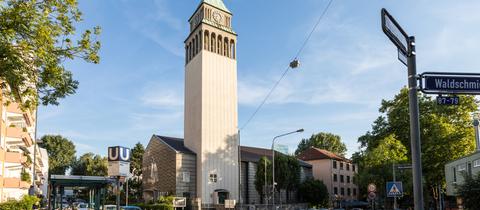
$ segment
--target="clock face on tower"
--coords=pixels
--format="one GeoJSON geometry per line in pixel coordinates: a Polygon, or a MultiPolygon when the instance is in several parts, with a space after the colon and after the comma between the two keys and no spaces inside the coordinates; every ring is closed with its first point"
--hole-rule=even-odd
{"type": "Polygon", "coordinates": [[[217,11],[214,11],[213,14],[213,18],[216,23],[220,23],[222,19],[222,15],[217,11]]]}

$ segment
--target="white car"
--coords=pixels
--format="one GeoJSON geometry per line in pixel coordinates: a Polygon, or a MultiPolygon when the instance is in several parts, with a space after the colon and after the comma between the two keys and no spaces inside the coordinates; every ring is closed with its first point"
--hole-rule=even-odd
{"type": "Polygon", "coordinates": [[[76,209],[79,210],[90,210],[88,208],[88,204],[84,203],[79,203],[78,205],[77,203],[76,209]]]}

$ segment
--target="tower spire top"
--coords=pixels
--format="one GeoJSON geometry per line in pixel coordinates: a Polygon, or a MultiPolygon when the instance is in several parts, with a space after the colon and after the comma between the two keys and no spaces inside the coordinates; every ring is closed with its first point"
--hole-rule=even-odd
{"type": "Polygon", "coordinates": [[[230,11],[225,5],[223,1],[224,0],[202,0],[202,3],[205,3],[217,8],[218,9],[225,11],[223,12],[231,13],[230,11]]]}

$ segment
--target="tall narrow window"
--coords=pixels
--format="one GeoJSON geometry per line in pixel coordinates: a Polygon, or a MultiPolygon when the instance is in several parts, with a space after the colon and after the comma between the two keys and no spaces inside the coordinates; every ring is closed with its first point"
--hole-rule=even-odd
{"type": "Polygon", "coordinates": [[[222,55],[222,36],[220,35],[218,35],[217,42],[217,53],[221,55],[222,55]]]}
{"type": "Polygon", "coordinates": [[[201,30],[198,34],[198,40],[199,38],[198,42],[199,46],[198,47],[198,52],[200,52],[201,51],[203,47],[202,48],[203,42],[202,36],[202,32],[201,30]]]}
{"type": "Polygon", "coordinates": [[[231,44],[230,51],[231,49],[231,54],[230,54],[232,59],[236,59],[236,57],[235,52],[236,54],[235,47],[235,42],[232,40],[231,39],[230,46],[231,44]]]}
{"type": "Polygon", "coordinates": [[[337,167],[337,161],[333,160],[333,168],[336,169],[337,167]]]}
{"type": "Polygon", "coordinates": [[[215,53],[216,51],[216,37],[215,33],[212,33],[210,39],[211,37],[211,48],[210,46],[211,51],[215,53]]]}
{"type": "Polygon", "coordinates": [[[457,180],[456,173],[456,169],[457,168],[453,167],[453,182],[456,182],[457,180]]]}
{"type": "Polygon", "coordinates": [[[194,42],[195,47],[194,48],[194,54],[195,56],[198,52],[198,35],[195,35],[194,42]]]}
{"type": "Polygon", "coordinates": [[[224,56],[228,57],[230,56],[229,53],[229,44],[228,39],[229,38],[225,37],[224,42],[224,47],[223,52],[224,50],[224,56]]]}
{"type": "Polygon", "coordinates": [[[209,47],[209,32],[207,31],[205,31],[204,36],[204,49],[208,51],[210,50],[209,47]]]}
{"type": "Polygon", "coordinates": [[[337,174],[334,174],[333,177],[333,181],[336,182],[337,182],[338,178],[337,180],[337,174]]]}

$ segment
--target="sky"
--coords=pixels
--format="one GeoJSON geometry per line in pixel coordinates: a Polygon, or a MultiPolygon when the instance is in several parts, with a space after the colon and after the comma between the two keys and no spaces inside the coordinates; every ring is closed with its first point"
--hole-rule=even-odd
{"type": "MultiPolygon", "coordinates": [[[[416,37],[418,72],[434,71],[447,72],[480,72],[480,30],[477,26],[480,21],[480,1],[431,1],[421,0],[397,1],[375,0],[333,0],[333,3],[300,56],[300,67],[289,72],[257,115],[241,132],[241,145],[270,148],[273,136],[303,128],[306,132],[279,138],[278,143],[288,146],[290,152],[294,151],[299,141],[319,132],[329,132],[339,135],[348,147],[347,157],[359,150],[357,139],[371,129],[372,122],[380,115],[378,111],[382,99],[392,99],[407,82],[407,68],[397,60],[397,50],[380,29],[380,8],[387,8],[409,34],[416,37]]],[[[184,42],[189,32],[188,19],[197,7],[201,0],[110,0],[94,1],[80,0],[79,5],[84,20],[75,27],[80,31],[97,26],[102,28],[101,40],[100,64],[85,63],[81,60],[69,61],[64,64],[80,83],[77,93],[60,101],[60,106],[40,107],[38,117],[38,135],[59,134],[75,142],[78,156],[89,151],[105,156],[108,146],[118,145],[130,147],[140,141],[145,147],[153,134],[177,137],[183,137],[184,63],[184,42]]],[[[281,75],[299,49],[329,0],[224,0],[225,4],[233,14],[233,28],[238,34],[237,50],[238,66],[239,126],[243,125],[281,75]]]]}

